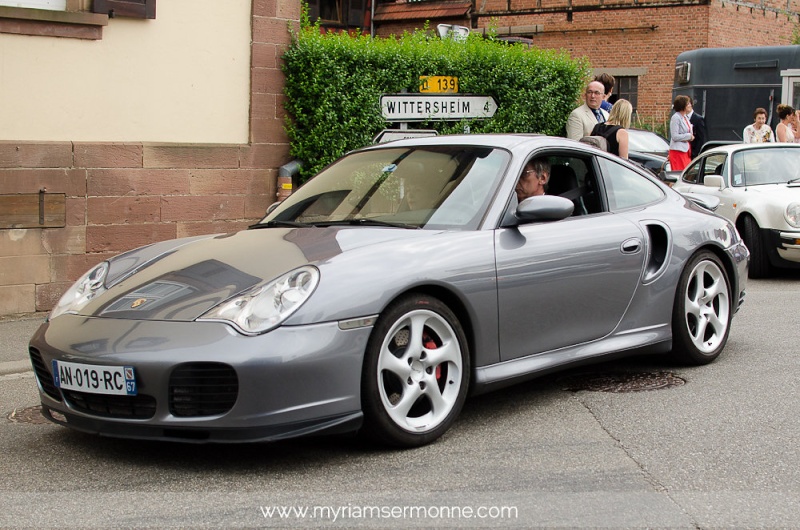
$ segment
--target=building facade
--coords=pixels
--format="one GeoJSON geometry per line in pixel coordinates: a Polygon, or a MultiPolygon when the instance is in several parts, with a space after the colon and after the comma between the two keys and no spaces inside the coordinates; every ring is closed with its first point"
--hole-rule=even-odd
{"type": "Polygon", "coordinates": [[[671,109],[671,94],[676,58],[679,53],[696,48],[774,45],[790,44],[794,32],[800,22],[800,0],[470,0],[466,1],[406,0],[389,1],[377,0],[373,25],[374,35],[385,36],[424,27],[426,20],[433,29],[439,24],[459,24],[478,32],[495,31],[498,35],[523,41],[542,48],[565,50],[573,58],[587,58],[595,73],[608,72],[616,77],[615,95],[631,100],[641,119],[662,123],[667,120],[671,109]]]}
{"type": "Polygon", "coordinates": [[[290,39],[289,28],[299,26],[300,3],[296,0],[167,0],[147,0],[0,0],[0,92],[4,101],[0,115],[0,315],[49,310],[74,280],[107,256],[164,239],[241,229],[262,217],[268,205],[277,199],[277,168],[289,161],[289,142],[284,132],[283,83],[279,60],[290,39]]]}
{"type": "MultiPolygon", "coordinates": [[[[0,113],[0,316],[49,310],[68,287],[85,271],[110,255],[168,238],[238,230],[259,219],[269,204],[288,191],[277,185],[279,167],[289,161],[289,143],[284,131],[282,54],[300,20],[300,0],[0,0],[0,92],[4,99],[0,113]]],[[[683,50],[706,47],[788,44],[800,20],[800,0],[376,0],[309,0],[310,16],[330,29],[358,30],[382,37],[437,24],[463,25],[477,32],[496,31],[499,35],[545,48],[564,49],[573,57],[586,57],[595,71],[616,75],[618,95],[633,100],[641,117],[657,121],[668,117],[675,57],[683,50]]]]}

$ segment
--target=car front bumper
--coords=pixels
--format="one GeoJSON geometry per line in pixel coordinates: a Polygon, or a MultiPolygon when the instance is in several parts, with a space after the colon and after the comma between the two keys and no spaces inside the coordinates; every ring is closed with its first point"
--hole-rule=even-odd
{"type": "Polygon", "coordinates": [[[800,267],[800,231],[770,230],[771,234],[770,239],[773,243],[775,249],[779,258],[787,262],[792,262],[795,266],[800,267]]]}
{"type": "Polygon", "coordinates": [[[358,429],[361,422],[360,386],[363,357],[371,327],[342,330],[336,322],[307,326],[281,327],[261,336],[245,337],[224,324],[212,322],[171,322],[121,320],[63,315],[40,327],[30,342],[30,354],[40,392],[45,418],[78,430],[116,437],[147,439],[163,439],[194,442],[233,442],[274,440],[319,432],[344,432],[358,429]],[[110,396],[56,388],[52,374],[53,359],[60,361],[105,366],[134,366],[138,391],[137,396],[110,396]],[[221,388],[228,394],[221,402],[215,397],[221,388]]]}

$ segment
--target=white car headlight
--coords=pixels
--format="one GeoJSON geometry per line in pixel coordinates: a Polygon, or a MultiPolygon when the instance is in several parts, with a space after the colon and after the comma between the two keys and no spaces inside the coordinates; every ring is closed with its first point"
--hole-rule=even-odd
{"type": "Polygon", "coordinates": [[[791,226],[796,228],[800,228],[800,203],[793,202],[788,205],[785,212],[785,217],[787,221],[791,226]]]}
{"type": "Polygon", "coordinates": [[[314,266],[304,266],[285,274],[270,282],[258,285],[244,293],[227,300],[204,314],[199,320],[223,321],[231,324],[242,333],[252,335],[264,333],[278,326],[293,313],[311,296],[319,282],[320,273],[314,266]]]}
{"type": "Polygon", "coordinates": [[[105,285],[105,281],[109,268],[108,262],[102,262],[86,273],[74,284],[66,291],[57,304],[50,313],[49,318],[51,320],[64,313],[76,313],[86,305],[92,299],[106,290],[105,285]]]}

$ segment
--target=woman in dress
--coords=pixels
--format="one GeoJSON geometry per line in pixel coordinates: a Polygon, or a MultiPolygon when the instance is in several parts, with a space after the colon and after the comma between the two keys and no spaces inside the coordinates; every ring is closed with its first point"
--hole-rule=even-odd
{"type": "Polygon", "coordinates": [[[622,158],[628,158],[628,153],[629,135],[626,129],[630,127],[632,115],[632,106],[629,101],[623,99],[619,99],[613,104],[608,118],[605,123],[597,124],[592,131],[592,136],[602,136],[607,140],[608,146],[608,151],[622,158]]]}
{"type": "Polygon", "coordinates": [[[753,113],[754,123],[747,126],[743,132],[743,143],[759,143],[774,142],[775,138],[770,126],[766,124],[767,116],[767,111],[763,108],[757,108],[753,113]]]}
{"type": "Polygon", "coordinates": [[[778,142],[789,143],[795,143],[795,135],[792,124],[795,120],[795,110],[790,105],[781,104],[777,106],[777,111],[780,122],[776,127],[775,131],[778,142]]]}
{"type": "Polygon", "coordinates": [[[674,113],[670,120],[670,131],[669,160],[672,171],[681,171],[691,162],[691,154],[690,143],[694,138],[692,131],[692,127],[688,119],[687,114],[691,111],[690,98],[684,95],[679,95],[674,100],[673,105],[674,113]]]}

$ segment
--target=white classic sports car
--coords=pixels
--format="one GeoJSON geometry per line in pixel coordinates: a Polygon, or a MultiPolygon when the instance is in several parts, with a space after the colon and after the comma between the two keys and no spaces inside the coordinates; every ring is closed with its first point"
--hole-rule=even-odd
{"type": "Polygon", "coordinates": [[[800,144],[769,143],[765,144],[739,144],[717,147],[703,153],[686,168],[674,188],[680,192],[698,195],[713,195],[721,201],[715,212],[734,222],[751,253],[749,273],[751,278],[769,277],[773,267],[790,268],[800,268],[800,144]]]}

